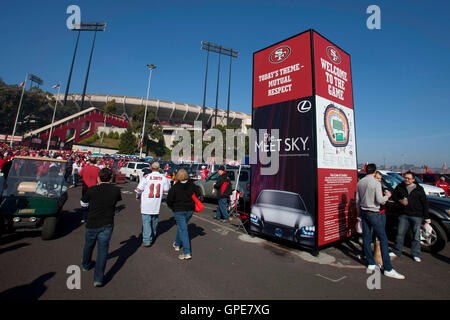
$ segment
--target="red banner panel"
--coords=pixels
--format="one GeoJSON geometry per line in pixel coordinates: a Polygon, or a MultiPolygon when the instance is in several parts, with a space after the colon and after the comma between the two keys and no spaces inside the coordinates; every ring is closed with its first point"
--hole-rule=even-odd
{"type": "Polygon", "coordinates": [[[315,83],[316,85],[316,95],[320,96],[350,108],[353,108],[352,86],[351,75],[350,56],[327,40],[315,32],[313,32],[314,54],[315,83]]]}
{"type": "Polygon", "coordinates": [[[353,235],[356,222],[355,202],[355,198],[357,179],[357,170],[324,169],[318,169],[318,208],[319,208],[317,225],[318,233],[318,247],[353,235]]]}
{"type": "Polygon", "coordinates": [[[302,97],[312,96],[311,44],[310,37],[310,32],[309,31],[255,53],[254,55],[253,94],[253,108],[293,100],[302,97]]]}

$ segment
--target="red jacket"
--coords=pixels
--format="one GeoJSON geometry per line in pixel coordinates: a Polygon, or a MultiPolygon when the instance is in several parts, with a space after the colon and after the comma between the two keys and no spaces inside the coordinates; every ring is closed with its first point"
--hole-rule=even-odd
{"type": "Polygon", "coordinates": [[[449,186],[447,182],[442,182],[440,181],[436,183],[436,186],[441,188],[447,193],[445,194],[449,194],[450,190],[449,191],[449,186]]]}
{"type": "Polygon", "coordinates": [[[95,165],[89,164],[87,165],[81,169],[79,176],[83,181],[83,184],[82,189],[86,191],[89,187],[97,185],[97,179],[99,174],[100,168],[96,167],[95,165]]]}

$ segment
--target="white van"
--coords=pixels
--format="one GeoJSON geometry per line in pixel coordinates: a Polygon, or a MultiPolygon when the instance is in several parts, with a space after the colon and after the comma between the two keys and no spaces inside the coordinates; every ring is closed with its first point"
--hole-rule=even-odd
{"type": "Polygon", "coordinates": [[[146,168],[150,168],[150,164],[145,162],[127,162],[126,165],[121,168],[119,172],[123,174],[129,179],[133,181],[137,180],[139,176],[142,176],[142,169],[146,168]]]}

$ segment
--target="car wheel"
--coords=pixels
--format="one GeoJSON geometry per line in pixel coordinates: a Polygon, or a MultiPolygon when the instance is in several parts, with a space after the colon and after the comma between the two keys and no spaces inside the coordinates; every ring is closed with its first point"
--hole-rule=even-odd
{"type": "MultiPolygon", "coordinates": [[[[445,248],[447,241],[447,236],[445,232],[441,226],[434,220],[431,220],[431,225],[433,229],[432,234],[428,237],[424,237],[424,233],[422,237],[420,238],[424,239],[421,241],[422,245],[422,249],[427,252],[436,253],[443,250],[445,248]]],[[[420,232],[423,233],[423,231],[420,232]]]]}
{"type": "Polygon", "coordinates": [[[56,216],[51,216],[46,218],[45,217],[42,229],[42,233],[41,236],[42,240],[48,240],[52,239],[55,235],[56,231],[56,227],[58,222],[58,220],[56,216]]]}

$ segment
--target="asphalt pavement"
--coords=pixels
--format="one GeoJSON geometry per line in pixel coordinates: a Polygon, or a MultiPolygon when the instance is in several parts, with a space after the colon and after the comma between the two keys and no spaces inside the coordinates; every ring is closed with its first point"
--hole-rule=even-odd
{"type": "Polygon", "coordinates": [[[104,287],[93,287],[93,270],[79,272],[84,241],[84,225],[80,224],[81,216],[79,209],[80,187],[69,189],[69,198],[64,207],[61,229],[56,239],[48,241],[41,240],[39,231],[20,231],[14,234],[4,235],[0,240],[0,299],[85,300],[107,299],[134,300],[240,300],[361,299],[373,300],[412,299],[448,299],[450,295],[450,245],[436,256],[424,252],[421,264],[414,262],[409,254],[409,248],[405,248],[405,255],[392,261],[394,268],[407,277],[403,281],[367,273],[364,263],[360,258],[361,245],[354,241],[347,241],[321,251],[317,257],[297,247],[271,239],[247,235],[235,225],[214,220],[216,200],[205,202],[205,211],[193,215],[189,227],[192,250],[192,260],[181,261],[172,246],[176,233],[176,223],[170,209],[163,202],[159,216],[158,237],[150,248],[141,247],[141,214],[133,191],[136,186],[135,181],[121,185],[123,201],[119,205],[120,210],[116,217],[106,270],[104,287]],[[77,273],[80,281],[77,286],[77,273]]]}

